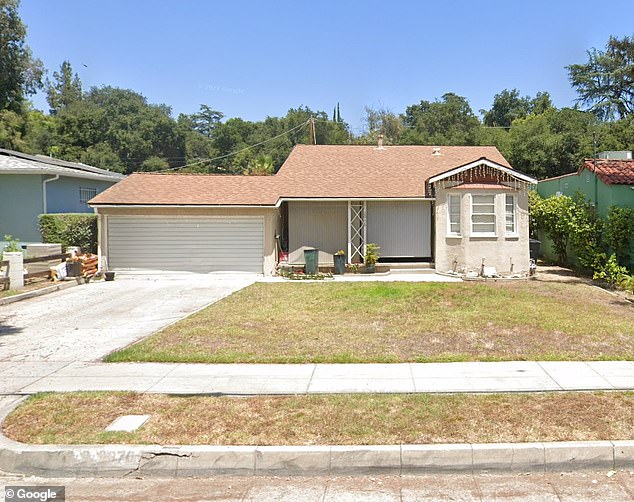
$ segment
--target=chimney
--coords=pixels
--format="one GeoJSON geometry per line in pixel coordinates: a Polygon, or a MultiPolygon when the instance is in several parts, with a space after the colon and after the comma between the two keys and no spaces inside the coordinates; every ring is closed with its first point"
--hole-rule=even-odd
{"type": "Polygon", "coordinates": [[[432,150],[432,154],[433,156],[437,156],[441,155],[441,148],[439,147],[433,147],[432,150]]]}
{"type": "Polygon", "coordinates": [[[379,134],[378,137],[378,149],[383,149],[383,134],[379,134]]]}

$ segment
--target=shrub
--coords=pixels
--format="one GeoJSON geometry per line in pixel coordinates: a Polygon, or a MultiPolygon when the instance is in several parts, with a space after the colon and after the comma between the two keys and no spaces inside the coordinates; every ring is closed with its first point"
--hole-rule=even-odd
{"type": "Polygon", "coordinates": [[[627,268],[620,266],[617,261],[615,254],[612,254],[605,263],[605,264],[597,268],[597,269],[594,273],[593,278],[603,280],[612,285],[618,285],[627,275],[627,268]]]}
{"type": "Polygon", "coordinates": [[[597,213],[596,207],[586,200],[582,194],[578,192],[573,198],[573,204],[571,208],[570,231],[569,240],[577,256],[580,265],[585,269],[593,271],[600,270],[605,263],[606,257],[604,252],[605,246],[602,236],[604,223],[597,213]]]}
{"type": "Polygon", "coordinates": [[[630,275],[624,275],[622,276],[621,276],[618,282],[618,286],[622,289],[631,293],[634,294],[634,276],[630,275]]]}
{"type": "Polygon", "coordinates": [[[43,242],[48,243],[61,243],[64,250],[69,246],[80,246],[83,252],[95,253],[97,248],[97,216],[93,214],[71,213],[60,213],[56,214],[43,214],[39,216],[39,226],[43,242]]]}
{"type": "Polygon", "coordinates": [[[11,235],[4,235],[5,246],[4,247],[3,251],[6,252],[17,252],[21,251],[19,244],[19,239],[15,238],[11,235]]]}
{"type": "Polygon", "coordinates": [[[366,246],[366,251],[364,259],[364,265],[372,265],[376,264],[380,256],[379,251],[380,247],[374,243],[368,243],[366,246]]]}
{"type": "Polygon", "coordinates": [[[606,242],[609,247],[615,254],[620,265],[627,265],[630,259],[630,244],[634,236],[634,209],[625,207],[611,206],[608,211],[605,235],[606,242]]]}
{"type": "Polygon", "coordinates": [[[558,261],[560,265],[566,265],[568,257],[567,254],[567,249],[572,226],[574,203],[573,199],[567,196],[553,196],[545,199],[533,196],[531,202],[531,219],[536,226],[543,229],[547,237],[551,239],[558,257],[558,261]]]}

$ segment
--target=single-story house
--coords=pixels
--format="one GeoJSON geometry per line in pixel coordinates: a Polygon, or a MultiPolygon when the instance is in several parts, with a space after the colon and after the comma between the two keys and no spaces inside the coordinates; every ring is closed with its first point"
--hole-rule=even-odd
{"type": "MultiPolygon", "coordinates": [[[[611,206],[627,207],[634,209],[634,162],[631,151],[611,151],[599,153],[596,159],[585,159],[577,171],[572,173],[539,181],[536,191],[544,198],[559,195],[564,195],[573,197],[576,193],[580,193],[595,206],[599,215],[605,219],[611,206]]],[[[545,235],[539,235],[543,243],[541,252],[546,257],[553,260],[557,260],[557,255],[550,240],[545,235]]],[[[634,241],[631,245],[631,258],[634,259],[634,241]]],[[[575,259],[572,249],[568,254],[571,260],[575,259]]],[[[634,261],[631,261],[630,267],[634,266],[634,261]]]]}
{"type": "Polygon", "coordinates": [[[613,206],[617,206],[634,208],[634,162],[631,151],[601,152],[596,159],[586,159],[576,172],[539,181],[537,188],[538,193],[545,198],[558,194],[562,195],[573,196],[578,192],[582,193],[586,199],[593,203],[601,216],[606,216],[609,208],[613,206]]]}
{"type": "Polygon", "coordinates": [[[93,213],[92,208],[86,203],[92,198],[123,179],[123,175],[79,163],[69,162],[38,155],[30,155],[10,150],[0,149],[0,239],[8,234],[24,242],[41,242],[37,216],[46,213],[93,213]]]}
{"type": "Polygon", "coordinates": [[[348,262],[362,262],[367,242],[379,244],[382,262],[431,262],[440,271],[479,270],[483,262],[501,273],[527,271],[529,266],[528,187],[537,181],[514,170],[495,147],[442,146],[379,146],[297,145],[274,176],[250,176],[136,173],[89,201],[99,216],[99,237],[102,265],[112,270],[137,269],[207,271],[244,271],[273,274],[282,251],[291,264],[303,264],[303,249],[314,247],[320,249],[319,264],[333,264],[333,254],[344,249],[348,262]]]}

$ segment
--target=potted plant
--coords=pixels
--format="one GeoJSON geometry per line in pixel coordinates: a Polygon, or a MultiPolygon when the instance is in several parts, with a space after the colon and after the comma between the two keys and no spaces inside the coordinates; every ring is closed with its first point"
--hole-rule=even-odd
{"type": "Polygon", "coordinates": [[[375,273],[375,266],[380,256],[379,251],[380,247],[374,243],[368,243],[366,246],[366,252],[364,257],[364,261],[365,269],[366,273],[375,273]]]}
{"type": "Polygon", "coordinates": [[[344,250],[338,250],[334,255],[334,273],[338,275],[342,275],[345,273],[346,257],[344,250]]]}

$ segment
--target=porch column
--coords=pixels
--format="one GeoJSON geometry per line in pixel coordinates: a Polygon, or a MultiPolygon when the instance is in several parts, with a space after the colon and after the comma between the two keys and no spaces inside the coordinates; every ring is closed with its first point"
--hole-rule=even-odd
{"type": "Polygon", "coordinates": [[[363,242],[362,253],[364,261],[365,263],[365,256],[367,248],[367,201],[363,200],[363,242]]]}
{"type": "Polygon", "coordinates": [[[351,264],[352,253],[351,232],[352,221],[351,214],[351,202],[349,199],[347,202],[347,264],[351,264]]]}

